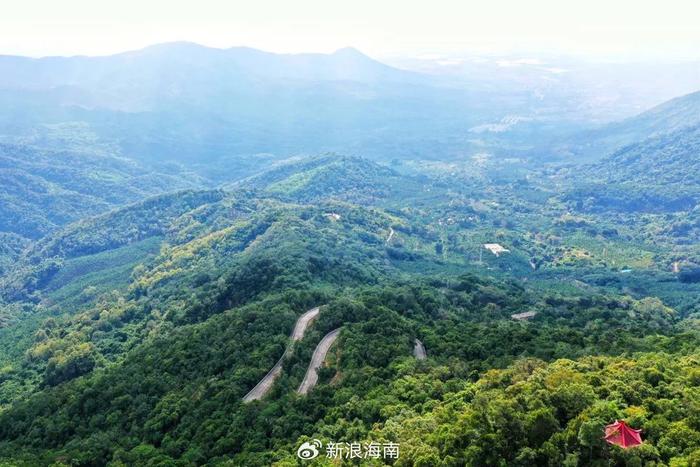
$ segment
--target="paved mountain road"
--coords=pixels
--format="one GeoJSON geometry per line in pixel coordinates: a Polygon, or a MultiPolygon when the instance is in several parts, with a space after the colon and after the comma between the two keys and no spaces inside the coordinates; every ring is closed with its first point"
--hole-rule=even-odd
{"type": "Polygon", "coordinates": [[[325,360],[328,351],[339,335],[341,329],[339,328],[328,333],[319,343],[313,353],[311,361],[304,378],[300,386],[297,391],[300,394],[305,395],[315,386],[318,380],[318,375],[317,371],[321,366],[325,360]]]}
{"type": "Polygon", "coordinates": [[[319,306],[310,310],[305,313],[298,319],[292,332],[291,337],[293,343],[302,339],[306,330],[311,322],[318,316],[320,310],[319,306]]]}
{"type": "MultiPolygon", "coordinates": [[[[318,316],[320,309],[316,307],[301,315],[297,320],[290,336],[290,342],[282,356],[273,367],[251,391],[243,397],[243,401],[248,402],[262,399],[270,390],[282,371],[284,360],[291,354],[294,343],[302,339],[311,322],[318,316]]],[[[314,388],[318,381],[318,370],[323,364],[330,349],[339,335],[341,328],[337,328],[324,336],[315,349],[303,380],[296,392],[303,395],[307,394],[314,388]]],[[[426,349],[420,340],[414,338],[414,357],[419,360],[427,359],[426,349]]]]}
{"type": "Polygon", "coordinates": [[[306,312],[298,318],[290,336],[290,342],[282,356],[273,367],[253,389],[249,393],[244,396],[243,401],[248,402],[262,399],[269,391],[278,377],[280,376],[285,358],[291,354],[292,348],[294,343],[302,339],[306,330],[310,324],[318,315],[320,311],[319,306],[306,312]]]}
{"type": "Polygon", "coordinates": [[[414,355],[416,359],[420,360],[424,360],[427,358],[427,354],[425,348],[423,344],[420,340],[416,339],[415,340],[414,351],[414,355]]]}

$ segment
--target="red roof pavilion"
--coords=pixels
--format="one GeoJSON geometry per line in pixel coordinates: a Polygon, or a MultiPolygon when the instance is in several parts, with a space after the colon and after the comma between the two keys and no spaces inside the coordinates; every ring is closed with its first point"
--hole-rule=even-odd
{"type": "Polygon", "coordinates": [[[642,444],[641,433],[641,429],[634,429],[628,426],[624,421],[616,420],[615,423],[605,426],[605,434],[604,438],[608,443],[616,445],[626,449],[632,447],[642,444]]]}

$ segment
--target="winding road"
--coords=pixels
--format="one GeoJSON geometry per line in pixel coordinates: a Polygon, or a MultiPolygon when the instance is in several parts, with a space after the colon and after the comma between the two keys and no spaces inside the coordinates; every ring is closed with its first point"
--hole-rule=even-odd
{"type": "Polygon", "coordinates": [[[273,367],[251,391],[244,396],[243,401],[247,403],[256,400],[262,399],[269,391],[274,383],[281,373],[284,360],[291,354],[292,348],[294,343],[302,339],[306,330],[310,324],[319,314],[321,308],[317,307],[302,314],[297,320],[290,336],[290,343],[281,357],[273,367]]]}
{"type": "MultiPolygon", "coordinates": [[[[302,314],[297,320],[290,336],[290,341],[284,353],[273,367],[260,381],[255,387],[244,396],[243,401],[248,402],[262,399],[270,390],[276,380],[281,374],[284,361],[291,354],[295,342],[301,340],[312,321],[318,316],[321,308],[317,307],[302,314]]],[[[323,364],[330,349],[339,335],[342,328],[338,328],[325,335],[315,349],[303,380],[296,392],[302,395],[306,395],[314,388],[318,381],[318,370],[323,364]]],[[[414,357],[419,360],[425,360],[427,356],[426,349],[420,340],[414,338],[414,357]]]]}
{"type": "Polygon", "coordinates": [[[302,382],[297,391],[300,394],[305,395],[315,386],[318,380],[318,375],[317,371],[323,363],[330,348],[337,338],[341,329],[339,328],[328,333],[320,342],[315,349],[309,366],[302,382]]]}

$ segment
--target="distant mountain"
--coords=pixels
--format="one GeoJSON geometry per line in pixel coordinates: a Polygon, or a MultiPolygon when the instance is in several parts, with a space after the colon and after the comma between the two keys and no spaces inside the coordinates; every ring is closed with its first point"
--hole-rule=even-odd
{"type": "Polygon", "coordinates": [[[678,97],[657,106],[634,117],[610,124],[598,129],[579,135],[580,146],[576,151],[588,157],[599,158],[625,146],[653,137],[671,133],[684,128],[700,125],[700,91],[694,93],[678,97]]]}
{"type": "Polygon", "coordinates": [[[39,150],[33,147],[0,144],[0,233],[9,232],[29,238],[38,238],[67,223],[102,212],[114,207],[137,201],[145,197],[164,192],[201,186],[202,182],[196,177],[189,175],[160,173],[127,159],[117,157],[81,152],[39,150]]]}
{"type": "Polygon", "coordinates": [[[42,93],[59,104],[124,111],[146,111],[159,109],[181,99],[191,100],[194,105],[205,103],[207,99],[226,94],[241,97],[248,93],[254,94],[273,83],[283,83],[292,86],[305,82],[389,82],[418,83],[427,81],[421,75],[386,66],[351,48],[342,49],[332,54],[275,54],[243,47],[217,49],[186,42],[159,44],[140,50],[99,57],[59,57],[33,58],[0,56],[0,88],[42,93]]]}
{"type": "Polygon", "coordinates": [[[0,56],[0,141],[17,142],[45,134],[47,126],[78,124],[101,144],[117,148],[122,154],[143,161],[175,161],[204,164],[235,156],[239,159],[266,152],[286,157],[291,155],[330,152],[361,154],[376,159],[390,160],[395,157],[432,158],[462,157],[465,150],[484,147],[486,138],[507,139],[507,135],[470,134],[467,129],[499,120],[524,106],[523,100],[498,98],[484,90],[474,91],[467,86],[447,85],[441,78],[389,67],[349,47],[330,54],[274,54],[247,48],[215,49],[188,43],[170,43],[105,57],[59,57],[35,58],[0,56]]]}
{"type": "MultiPolygon", "coordinates": [[[[576,179],[585,186],[575,197],[592,208],[632,211],[645,211],[656,212],[692,210],[700,201],[700,125],[696,124],[668,133],[664,133],[624,147],[598,163],[586,169],[577,169],[576,179]]],[[[653,116],[661,113],[666,114],[672,110],[677,117],[676,126],[682,126],[681,110],[674,106],[665,106],[666,112],[662,108],[644,116],[643,122],[654,122],[653,116]]],[[[670,121],[662,125],[657,123],[657,127],[671,128],[674,122],[670,121]]],[[[700,93],[692,96],[700,104],[700,93]]],[[[687,122],[692,123],[692,118],[688,118],[687,122]]],[[[700,120],[700,116],[695,115],[696,120],[700,120]]]]}
{"type": "Polygon", "coordinates": [[[651,109],[635,117],[626,120],[614,126],[618,128],[623,128],[628,131],[636,137],[643,136],[653,136],[658,134],[667,133],[681,128],[700,125],[700,91],[675,98],[651,109]]]}

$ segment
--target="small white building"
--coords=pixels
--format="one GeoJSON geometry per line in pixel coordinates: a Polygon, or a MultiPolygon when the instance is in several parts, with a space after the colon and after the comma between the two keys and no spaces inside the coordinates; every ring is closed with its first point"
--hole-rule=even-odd
{"type": "Polygon", "coordinates": [[[511,315],[511,318],[519,321],[528,320],[534,317],[537,313],[536,311],[529,311],[527,312],[519,313],[511,315]]]}
{"type": "Polygon", "coordinates": [[[487,243],[482,246],[498,257],[502,253],[507,253],[511,251],[505,248],[501,245],[496,243],[487,243]]]}

